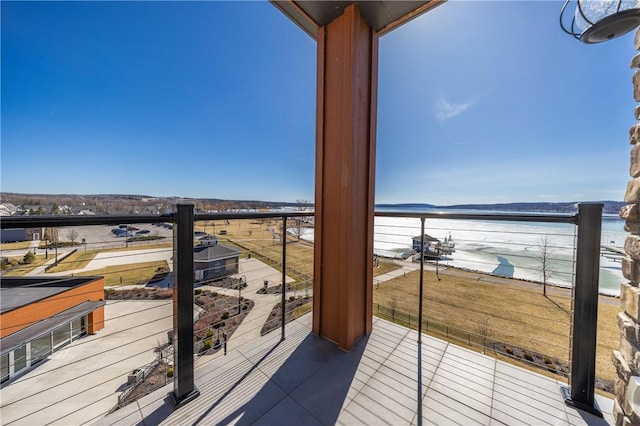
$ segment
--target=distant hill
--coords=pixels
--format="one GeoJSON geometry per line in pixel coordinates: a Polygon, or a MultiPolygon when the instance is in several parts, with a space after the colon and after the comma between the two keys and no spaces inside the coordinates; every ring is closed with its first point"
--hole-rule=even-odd
{"type": "MultiPolygon", "coordinates": [[[[95,194],[91,195],[71,194],[30,194],[1,192],[0,201],[18,206],[32,207],[37,206],[50,207],[54,204],[71,207],[74,212],[84,209],[90,209],[98,214],[125,214],[134,212],[142,214],[149,213],[161,213],[172,210],[175,203],[192,203],[201,211],[217,210],[224,211],[239,209],[266,209],[284,207],[302,206],[313,207],[312,203],[307,202],[301,203],[291,202],[249,200],[229,200],[213,198],[161,197],[146,195],[120,194],[95,194]]],[[[420,203],[376,204],[376,208],[425,209],[431,209],[435,208],[498,211],[560,213],[571,213],[576,211],[577,202],[528,202],[489,204],[471,204],[439,205],[420,203]]],[[[608,214],[618,214],[620,208],[627,203],[619,201],[593,201],[604,204],[603,213],[608,214]]]]}
{"type": "Polygon", "coordinates": [[[47,215],[53,205],[68,207],[73,214],[86,209],[90,210],[97,214],[151,214],[164,213],[173,210],[173,205],[180,203],[190,203],[195,205],[199,211],[228,211],[242,209],[266,209],[293,206],[298,206],[298,203],[288,202],[250,200],[228,200],[213,198],[160,197],[145,195],[121,194],[30,194],[1,192],[0,201],[4,203],[10,203],[26,209],[36,210],[41,206],[47,215]]]}
{"type": "MultiPolygon", "coordinates": [[[[480,204],[437,205],[422,203],[386,204],[377,204],[376,207],[391,208],[396,207],[404,209],[414,208],[419,209],[432,208],[453,209],[474,210],[526,212],[565,213],[569,213],[576,212],[578,202],[520,202],[516,203],[480,204]]],[[[621,207],[627,204],[625,202],[608,200],[606,201],[589,201],[591,202],[604,204],[603,211],[604,214],[618,214],[621,207]]]]}

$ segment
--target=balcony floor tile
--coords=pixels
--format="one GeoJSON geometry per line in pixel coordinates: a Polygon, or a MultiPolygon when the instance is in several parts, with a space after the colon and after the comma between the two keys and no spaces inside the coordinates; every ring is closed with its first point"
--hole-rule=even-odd
{"type": "Polygon", "coordinates": [[[336,345],[311,334],[311,313],[287,325],[286,339],[281,342],[279,330],[200,365],[195,370],[195,381],[201,393],[199,397],[174,411],[167,396],[173,388],[168,385],[111,414],[98,423],[105,424],[136,424],[143,421],[147,424],[184,425],[232,424],[281,425],[418,425],[418,403],[422,411],[422,424],[445,425],[494,425],[517,424],[599,425],[614,424],[610,414],[613,404],[610,399],[595,396],[606,417],[601,419],[565,406],[560,390],[563,383],[426,335],[418,352],[418,333],[375,317],[372,335],[362,339],[348,352],[342,351],[336,345]],[[418,367],[419,353],[421,357],[421,388],[419,392],[418,367]]]}

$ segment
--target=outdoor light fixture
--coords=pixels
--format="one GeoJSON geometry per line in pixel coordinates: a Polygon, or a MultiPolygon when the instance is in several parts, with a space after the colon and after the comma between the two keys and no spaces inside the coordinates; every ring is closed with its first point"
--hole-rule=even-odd
{"type": "Polygon", "coordinates": [[[560,24],[563,30],[577,39],[585,43],[592,44],[610,40],[629,32],[640,25],[640,0],[566,0],[560,14],[560,24]],[[565,25],[564,13],[569,3],[576,3],[576,8],[569,27],[565,25]]]}
{"type": "Polygon", "coordinates": [[[627,402],[632,408],[634,412],[638,412],[640,409],[640,377],[636,376],[632,376],[629,381],[627,388],[626,397],[627,402]]]}

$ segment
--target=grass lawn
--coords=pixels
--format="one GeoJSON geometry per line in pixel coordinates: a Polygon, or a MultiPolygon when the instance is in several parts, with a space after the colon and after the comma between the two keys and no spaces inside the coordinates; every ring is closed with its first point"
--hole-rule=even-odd
{"type": "MultiPolygon", "coordinates": [[[[282,251],[282,244],[278,236],[274,237],[268,228],[275,229],[279,234],[279,227],[282,222],[281,220],[266,220],[245,220],[217,221],[197,222],[195,229],[210,233],[214,230],[221,243],[231,243],[244,250],[248,250],[252,255],[277,269],[281,269],[282,251]],[[226,235],[218,235],[221,230],[226,231],[226,235]]],[[[303,289],[305,285],[310,285],[313,273],[313,244],[303,240],[299,241],[295,237],[287,235],[287,275],[295,279],[297,283],[296,289],[303,289]]]]}
{"type": "Polygon", "coordinates": [[[77,276],[104,276],[105,280],[105,286],[136,285],[142,285],[147,283],[156,273],[159,268],[168,268],[167,261],[154,261],[135,264],[119,265],[113,266],[75,274],[77,276]]]}
{"type": "Polygon", "coordinates": [[[21,242],[5,243],[0,243],[0,250],[4,251],[9,250],[19,250],[26,249],[30,247],[31,241],[25,241],[21,242]]]}
{"type": "MultiPolygon", "coordinates": [[[[37,267],[41,266],[51,259],[46,259],[45,255],[36,255],[35,259],[32,263],[28,264],[20,264],[4,274],[4,276],[23,276],[29,273],[37,267]]],[[[13,256],[10,260],[22,261],[22,257],[13,258],[13,256]]]]}
{"type": "MultiPolygon", "coordinates": [[[[540,288],[531,288],[513,283],[491,282],[491,276],[486,276],[480,281],[476,278],[440,273],[441,281],[431,272],[425,271],[423,319],[439,329],[463,340],[485,336],[490,339],[549,356],[566,362],[569,358],[571,318],[571,300],[568,292],[548,292],[548,297],[543,296],[540,288]]],[[[619,332],[615,318],[620,309],[617,300],[612,298],[613,303],[607,303],[604,297],[599,305],[596,373],[597,377],[614,381],[615,371],[610,360],[612,351],[618,348],[619,332]]],[[[418,317],[419,270],[398,278],[382,283],[379,288],[374,289],[374,313],[376,303],[418,317]]]]}
{"type": "Polygon", "coordinates": [[[373,273],[374,277],[385,274],[394,270],[400,269],[403,267],[392,260],[380,258],[379,265],[378,267],[374,267],[373,273]]]}
{"type": "Polygon", "coordinates": [[[97,251],[92,251],[84,252],[76,251],[76,252],[67,257],[57,264],[58,265],[50,269],[46,272],[52,273],[68,271],[72,270],[79,269],[86,267],[89,262],[94,259],[99,252],[97,251]]]}

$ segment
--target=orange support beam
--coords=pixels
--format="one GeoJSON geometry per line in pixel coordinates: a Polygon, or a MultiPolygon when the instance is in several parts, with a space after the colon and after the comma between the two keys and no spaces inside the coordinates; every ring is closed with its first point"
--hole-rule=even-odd
{"type": "Polygon", "coordinates": [[[341,348],[348,350],[362,337],[370,333],[372,325],[373,235],[377,87],[378,36],[362,18],[356,4],[350,4],[342,15],[329,24],[318,28],[316,154],[314,294],[313,332],[337,343],[341,348]]]}

